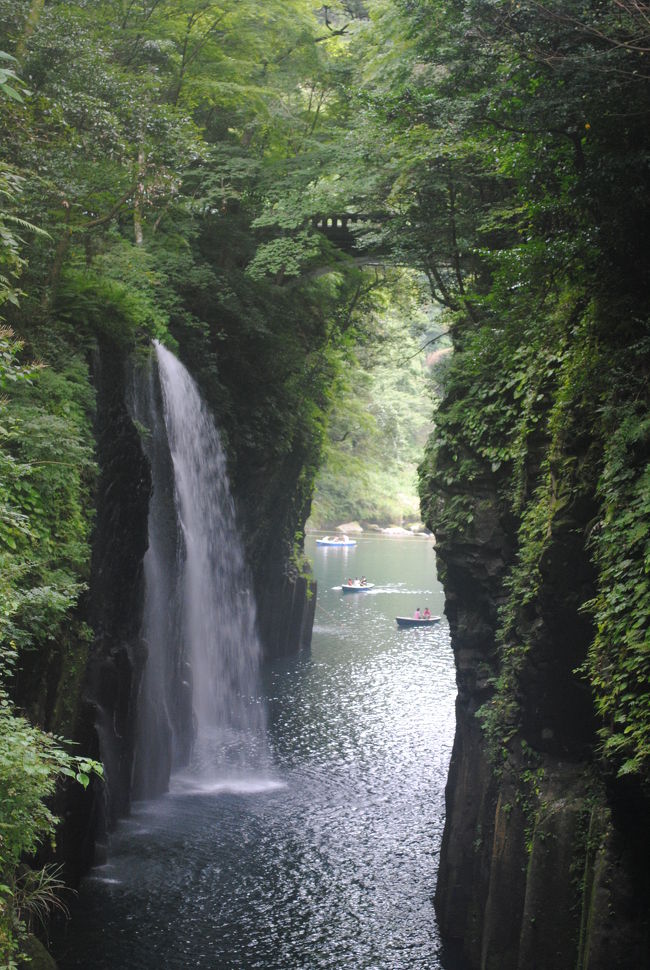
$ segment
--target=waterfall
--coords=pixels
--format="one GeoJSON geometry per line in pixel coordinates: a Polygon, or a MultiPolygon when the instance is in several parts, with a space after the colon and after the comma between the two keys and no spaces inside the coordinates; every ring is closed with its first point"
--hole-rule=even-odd
{"type": "Polygon", "coordinates": [[[190,764],[191,773],[208,781],[235,777],[267,768],[265,713],[257,695],[260,648],[256,630],[255,605],[229,486],[225,456],[215,424],[189,372],[169,350],[155,342],[155,365],[143,379],[137,380],[131,408],[134,419],[145,428],[144,443],[152,466],[153,492],[149,515],[149,547],[144,561],[145,595],[142,635],[148,649],[138,708],[134,765],[134,797],[150,796],[165,789],[170,770],[190,764]]]}

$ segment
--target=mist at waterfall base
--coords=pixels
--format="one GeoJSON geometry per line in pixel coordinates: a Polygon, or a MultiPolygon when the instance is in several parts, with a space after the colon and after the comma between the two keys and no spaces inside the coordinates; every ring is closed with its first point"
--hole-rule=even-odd
{"type": "Polygon", "coordinates": [[[142,635],[147,651],[138,706],[133,777],[134,797],[149,797],[165,792],[173,770],[172,786],[231,787],[239,783],[249,785],[251,771],[258,780],[269,767],[264,707],[257,693],[260,651],[256,628],[255,606],[229,488],[225,456],[215,425],[189,372],[169,350],[155,343],[155,364],[134,376],[130,410],[144,432],[143,441],[151,463],[153,486],[148,523],[149,545],[144,561],[145,595],[142,635]]]}
{"type": "Polygon", "coordinates": [[[134,417],[150,430],[147,445],[158,487],[159,508],[152,503],[144,628],[150,653],[138,739],[140,791],[154,794],[168,764],[182,764],[188,753],[188,700],[196,689],[196,713],[190,727],[199,731],[189,769],[174,770],[169,792],[134,802],[131,818],[121,821],[111,838],[108,862],[91,871],[72,906],[72,919],[54,950],[60,970],[187,970],[249,970],[442,970],[432,899],[444,819],[444,790],[454,728],[455,675],[446,622],[425,630],[398,630],[393,618],[425,605],[441,614],[444,597],[435,576],[435,556],[429,540],[364,538],[349,550],[317,549],[312,538],[306,544],[320,589],[311,651],[264,665],[257,679],[257,645],[239,539],[225,536],[234,523],[218,438],[187,373],[167,351],[157,347],[158,369],[141,382],[134,417]],[[378,587],[354,598],[335,588],[348,576],[366,574],[378,587]],[[188,509],[197,482],[216,479],[219,499],[205,496],[188,509]],[[231,577],[215,579],[215,570],[232,538],[231,577]],[[208,656],[224,624],[223,657],[208,656]],[[158,635],[163,648],[154,661],[153,644],[158,635]],[[196,523],[202,524],[195,538],[187,538],[196,523]],[[215,588],[219,595],[201,612],[215,588]],[[243,642],[245,657],[232,656],[243,642]]]}

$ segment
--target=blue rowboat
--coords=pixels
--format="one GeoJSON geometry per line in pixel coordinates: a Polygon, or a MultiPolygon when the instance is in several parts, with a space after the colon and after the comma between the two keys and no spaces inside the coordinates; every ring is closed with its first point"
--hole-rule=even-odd
{"type": "Polygon", "coordinates": [[[369,590],[375,587],[375,583],[355,584],[350,584],[344,583],[341,587],[342,592],[347,593],[357,593],[369,590]]]}

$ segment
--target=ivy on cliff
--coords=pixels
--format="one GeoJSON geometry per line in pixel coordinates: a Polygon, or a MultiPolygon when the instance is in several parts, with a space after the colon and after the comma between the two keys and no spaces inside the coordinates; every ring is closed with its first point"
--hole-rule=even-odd
{"type": "MultiPolygon", "coordinates": [[[[639,229],[647,214],[647,73],[642,53],[647,45],[647,26],[637,4],[598,5],[588,10],[581,4],[467,2],[450,5],[434,1],[399,4],[398,28],[411,46],[413,69],[391,93],[412,119],[408,128],[400,114],[386,115],[411,165],[410,185],[427,191],[426,166],[460,175],[431,229],[418,237],[419,257],[437,267],[434,285],[450,309],[455,355],[447,373],[444,401],[436,417],[437,430],[420,473],[425,518],[437,534],[442,563],[453,545],[475,543],[487,521],[497,522],[501,542],[511,547],[490,592],[503,603],[495,631],[500,655],[494,667],[493,698],[481,711],[494,751],[506,750],[513,733],[532,730],[535,745],[549,724],[530,725],[530,709],[544,704],[527,698],[533,671],[551,664],[558,693],[572,690],[577,705],[590,688],[607,761],[616,771],[647,776],[650,720],[648,653],[647,360],[648,306],[645,235],[639,229]],[[578,656],[551,657],[542,624],[551,622],[549,563],[572,562],[571,585],[557,592],[557,609],[573,616],[578,656]],[[438,158],[421,156],[424,139],[440,147],[438,158]],[[473,190],[462,182],[469,165],[475,174],[473,190]],[[471,210],[471,193],[478,188],[480,203],[471,210]],[[429,130],[413,135],[416,122],[429,130]]],[[[387,112],[386,98],[376,108],[387,112]]]]}
{"type": "MultiPolygon", "coordinates": [[[[36,727],[16,710],[7,688],[20,676],[18,659],[30,650],[38,652],[40,670],[48,670],[51,652],[60,655],[71,634],[84,641],[83,626],[70,617],[83,587],[80,578],[88,567],[86,542],[88,485],[92,479],[93,459],[78,425],[84,426],[83,413],[68,388],[73,381],[17,362],[21,345],[8,329],[0,330],[0,389],[12,394],[0,407],[0,961],[8,969],[16,966],[32,915],[56,904],[60,881],[46,870],[19,873],[19,865],[47,839],[53,843],[58,820],[46,803],[63,777],[70,776],[87,786],[91,773],[101,774],[101,766],[89,759],[71,757],[64,749],[63,740],[36,727]],[[22,405],[15,405],[22,393],[27,394],[22,405]]],[[[79,688],[78,677],[64,685],[74,694],[79,688]]],[[[74,728],[74,707],[65,727],[74,728]]],[[[32,706],[32,716],[43,723],[45,719],[32,706]]],[[[35,700],[35,692],[26,690],[23,695],[35,700]]]]}
{"type": "Polygon", "coordinates": [[[598,485],[601,515],[593,530],[592,543],[599,576],[597,596],[587,605],[595,618],[596,634],[584,669],[594,684],[598,712],[604,721],[601,731],[605,753],[619,765],[622,773],[648,773],[650,766],[650,634],[648,623],[650,612],[650,420],[646,406],[648,381],[647,362],[650,358],[650,341],[646,337],[632,343],[627,353],[618,355],[609,363],[617,379],[611,385],[603,403],[604,447],[601,476],[598,485]]]}

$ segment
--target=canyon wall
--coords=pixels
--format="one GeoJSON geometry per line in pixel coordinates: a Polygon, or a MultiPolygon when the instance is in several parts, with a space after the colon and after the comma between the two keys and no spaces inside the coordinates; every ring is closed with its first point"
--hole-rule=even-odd
{"type": "MultiPolygon", "coordinates": [[[[435,900],[449,970],[636,970],[650,962],[650,797],[641,772],[623,771],[603,755],[598,712],[585,667],[594,636],[594,622],[588,606],[596,595],[598,580],[590,537],[598,518],[594,466],[598,459],[589,435],[564,437],[560,449],[556,438],[550,502],[543,501],[551,441],[540,433],[530,440],[523,485],[539,525],[509,498],[509,468],[478,461],[469,446],[460,421],[452,395],[440,409],[438,438],[424,463],[422,495],[427,524],[436,532],[439,575],[443,581],[457,671],[457,725],[446,795],[446,821],[435,900]],[[582,469],[567,489],[568,469],[582,469]],[[461,473],[472,465],[471,485],[461,473]]],[[[462,367],[462,349],[454,366],[462,367]]]]}
{"type": "MultiPolygon", "coordinates": [[[[650,943],[648,935],[648,804],[638,785],[600,776],[584,741],[594,719],[585,717],[584,705],[568,696],[558,675],[556,697],[551,686],[558,667],[550,660],[531,665],[529,705],[522,712],[528,723],[510,738],[504,751],[490,752],[476,712],[490,695],[489,672],[499,675],[494,646],[494,608],[508,544],[493,518],[475,546],[450,551],[443,541],[437,547],[448,597],[447,605],[458,672],[457,726],[446,796],[447,815],[436,895],[436,909],[451,966],[484,970],[545,970],[635,968],[646,965],[650,943]]],[[[576,644],[554,640],[559,651],[576,644]]],[[[539,628],[540,638],[550,632],[539,628]]]]}

